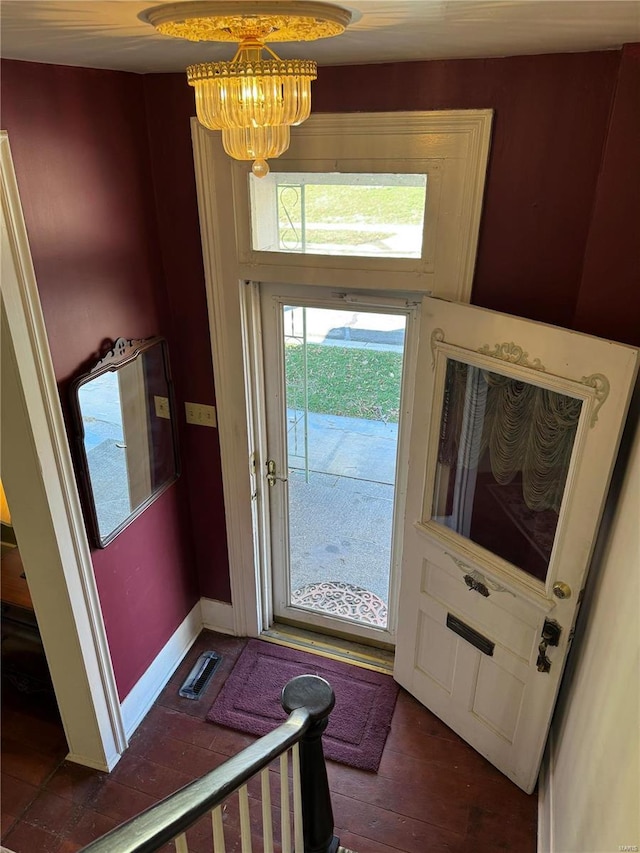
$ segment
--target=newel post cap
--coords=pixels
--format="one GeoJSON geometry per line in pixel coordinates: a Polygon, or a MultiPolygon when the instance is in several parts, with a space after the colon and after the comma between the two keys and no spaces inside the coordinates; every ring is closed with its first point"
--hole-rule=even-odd
{"type": "Polygon", "coordinates": [[[314,721],[320,720],[328,716],[334,707],[335,703],[335,695],[333,689],[325,679],[315,675],[308,674],[295,677],[288,682],[283,689],[281,700],[282,706],[288,714],[299,708],[306,708],[314,721]]]}

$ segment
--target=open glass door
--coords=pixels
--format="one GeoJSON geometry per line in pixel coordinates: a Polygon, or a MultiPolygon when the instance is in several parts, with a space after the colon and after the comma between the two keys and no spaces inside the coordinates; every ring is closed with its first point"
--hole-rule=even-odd
{"type": "Polygon", "coordinates": [[[587,569],[637,367],[637,351],[629,347],[473,307],[426,298],[423,305],[411,441],[395,671],[397,680],[525,791],[533,791],[587,569]]]}
{"type": "Polygon", "coordinates": [[[371,306],[349,305],[329,293],[310,299],[309,288],[261,284],[267,443],[266,476],[269,491],[273,617],[388,644],[393,641],[397,559],[392,530],[398,509],[396,481],[407,309],[371,306]]]}

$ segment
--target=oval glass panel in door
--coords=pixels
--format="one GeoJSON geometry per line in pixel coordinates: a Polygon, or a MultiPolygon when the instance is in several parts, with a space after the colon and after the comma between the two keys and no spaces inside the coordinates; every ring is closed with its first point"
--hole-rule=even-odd
{"type": "Polygon", "coordinates": [[[543,582],[546,578],[582,405],[582,400],[512,377],[448,358],[433,497],[432,518],[543,582]]]}

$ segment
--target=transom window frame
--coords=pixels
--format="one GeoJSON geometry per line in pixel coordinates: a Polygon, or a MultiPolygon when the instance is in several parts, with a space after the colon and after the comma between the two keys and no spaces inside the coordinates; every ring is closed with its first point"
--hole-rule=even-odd
{"type": "Polygon", "coordinates": [[[427,175],[427,199],[425,208],[422,257],[418,258],[388,258],[353,255],[331,255],[272,252],[253,250],[247,163],[230,161],[234,204],[235,232],[239,272],[244,278],[268,281],[292,281],[314,284],[325,270],[334,286],[353,287],[353,271],[366,272],[371,286],[390,291],[416,291],[462,302],[470,301],[489,149],[493,109],[451,111],[313,115],[302,125],[294,129],[290,147],[284,156],[270,162],[271,172],[339,173],[423,174],[427,175]]]}
{"type": "Polygon", "coordinates": [[[315,253],[261,251],[253,248],[252,243],[251,222],[252,216],[261,213],[250,210],[250,194],[243,186],[245,178],[234,169],[234,191],[240,216],[238,222],[238,243],[240,262],[250,265],[313,267],[318,269],[377,270],[389,273],[435,274],[435,253],[438,240],[437,225],[439,221],[444,165],[440,160],[422,159],[407,160],[395,159],[380,159],[373,162],[374,168],[365,169],[361,160],[325,160],[303,161],[278,159],[271,168],[272,173],[294,173],[317,174],[322,181],[334,174],[362,174],[425,175],[427,184],[422,237],[422,252],[419,258],[386,257],[359,255],[334,255],[315,253]],[[304,164],[304,169],[297,168],[297,164],[304,164]]]}

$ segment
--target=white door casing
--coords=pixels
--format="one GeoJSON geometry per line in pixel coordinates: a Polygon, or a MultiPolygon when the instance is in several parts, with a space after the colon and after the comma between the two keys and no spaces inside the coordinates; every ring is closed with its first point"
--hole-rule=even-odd
{"type": "Polygon", "coordinates": [[[266,553],[264,539],[261,543],[253,521],[265,513],[251,501],[261,500],[267,482],[254,476],[263,460],[255,458],[262,444],[253,434],[253,417],[246,380],[247,366],[243,355],[252,351],[243,320],[246,305],[247,281],[269,281],[385,292],[395,291],[429,293],[466,302],[470,298],[491,129],[492,110],[465,110],[440,112],[315,115],[294,131],[287,157],[272,161],[271,170],[378,172],[412,172],[427,168],[432,179],[433,199],[427,202],[428,255],[421,263],[404,263],[385,258],[370,259],[327,258],[252,251],[248,189],[249,164],[232,161],[223,151],[219,133],[206,130],[192,118],[192,134],[213,359],[235,633],[255,637],[262,631],[269,608],[262,599],[262,578],[269,574],[255,562],[257,555],[266,553]]]}
{"type": "Polygon", "coordinates": [[[638,352],[630,347],[478,308],[424,298],[411,438],[395,673],[399,682],[524,790],[533,791],[595,537],[637,368],[638,352]],[[583,401],[546,581],[539,580],[434,519],[431,507],[436,471],[447,357],[549,389],[583,401]],[[545,618],[553,619],[562,627],[558,646],[545,649],[551,664],[549,672],[539,672],[536,666],[545,618]],[[492,654],[485,654],[446,625],[448,616],[459,620],[496,645],[492,654]],[[485,583],[486,596],[468,588],[465,575],[485,583]],[[559,581],[570,587],[570,597],[556,598],[552,589],[559,581]]]}
{"type": "Polygon", "coordinates": [[[56,384],[7,135],[4,130],[0,134],[2,222],[2,475],[7,492],[28,582],[72,760],[104,771],[113,768],[127,744],[79,499],[56,384]]]}

